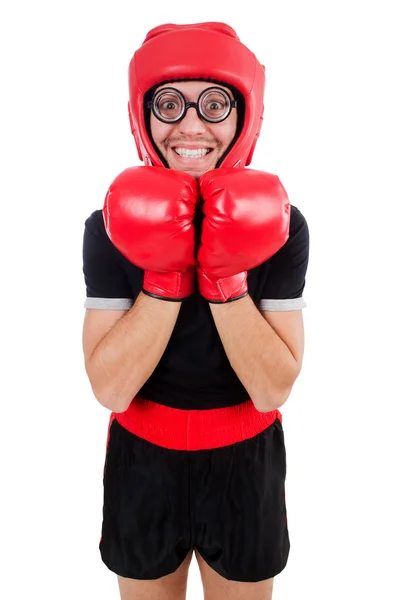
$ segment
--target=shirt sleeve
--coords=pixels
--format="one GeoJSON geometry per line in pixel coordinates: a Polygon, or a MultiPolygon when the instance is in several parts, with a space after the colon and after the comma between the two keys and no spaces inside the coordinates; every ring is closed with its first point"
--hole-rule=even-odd
{"type": "MultiPolygon", "coordinates": [[[[102,211],[97,210],[86,220],[83,241],[83,270],[86,288],[86,299],[84,307],[90,309],[121,310],[129,310],[133,303],[133,295],[129,275],[126,270],[126,260],[112,243],[106,232],[103,220],[102,211]]],[[[129,264],[131,269],[137,269],[133,265],[129,264]]]]}
{"type": "Polygon", "coordinates": [[[306,220],[297,207],[291,206],[290,229],[289,238],[282,248],[270,259],[266,279],[261,293],[260,310],[267,311],[283,311],[300,310],[306,307],[303,294],[309,257],[309,232],[306,220]]]}

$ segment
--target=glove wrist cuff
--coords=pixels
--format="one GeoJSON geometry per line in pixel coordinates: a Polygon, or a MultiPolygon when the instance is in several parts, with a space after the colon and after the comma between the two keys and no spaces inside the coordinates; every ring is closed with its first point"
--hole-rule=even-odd
{"type": "Polygon", "coordinates": [[[192,268],[185,271],[165,272],[161,272],[145,271],[143,285],[143,292],[153,297],[164,300],[173,301],[182,301],[190,296],[194,293],[195,279],[195,269],[192,268]]]}
{"type": "Polygon", "coordinates": [[[210,276],[206,271],[199,267],[197,270],[199,289],[202,296],[210,303],[222,303],[229,302],[240,299],[248,294],[247,277],[247,273],[246,271],[226,277],[218,277],[210,276]]]}

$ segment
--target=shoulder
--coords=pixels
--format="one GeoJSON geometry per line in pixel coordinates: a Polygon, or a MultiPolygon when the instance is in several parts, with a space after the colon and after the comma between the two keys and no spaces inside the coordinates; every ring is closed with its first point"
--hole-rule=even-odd
{"type": "Polygon", "coordinates": [[[294,254],[303,252],[308,253],[309,249],[309,231],[308,224],[306,219],[298,207],[291,205],[289,232],[289,236],[286,242],[274,256],[274,257],[294,254]]]}
{"type": "Polygon", "coordinates": [[[83,240],[83,258],[85,263],[92,262],[97,262],[101,264],[104,269],[104,261],[111,262],[116,261],[121,267],[125,268],[127,260],[124,257],[114,245],[110,239],[106,230],[102,210],[95,210],[85,221],[85,226],[83,240]]]}
{"type": "Polygon", "coordinates": [[[91,234],[96,235],[101,237],[106,236],[107,238],[103,216],[102,210],[98,209],[93,212],[85,221],[85,227],[91,234]]]}
{"type": "Polygon", "coordinates": [[[95,249],[95,251],[106,252],[113,256],[121,257],[121,254],[113,244],[108,235],[105,226],[102,210],[97,209],[85,220],[84,243],[84,247],[95,249]]]}
{"type": "Polygon", "coordinates": [[[301,211],[295,206],[291,206],[290,227],[289,236],[284,245],[268,260],[267,265],[265,288],[263,298],[283,298],[288,299],[302,296],[309,259],[309,235],[308,226],[305,218],[301,211]]]}
{"type": "Polygon", "coordinates": [[[308,225],[307,221],[305,217],[298,207],[291,205],[290,224],[290,236],[295,235],[301,232],[305,232],[308,236],[308,225]]]}

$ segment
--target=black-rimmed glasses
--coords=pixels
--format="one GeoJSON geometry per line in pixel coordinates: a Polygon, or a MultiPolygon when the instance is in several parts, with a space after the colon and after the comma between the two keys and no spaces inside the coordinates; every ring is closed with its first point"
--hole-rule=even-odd
{"type": "Polygon", "coordinates": [[[165,123],[172,124],[182,120],[190,107],[195,107],[199,117],[205,121],[212,123],[219,123],[226,119],[229,115],[232,109],[237,107],[237,101],[232,99],[229,93],[225,90],[219,87],[214,86],[205,89],[200,94],[197,102],[187,102],[183,94],[178,89],[171,87],[162,88],[155,93],[152,100],[146,104],[150,108],[157,119],[165,123]]]}

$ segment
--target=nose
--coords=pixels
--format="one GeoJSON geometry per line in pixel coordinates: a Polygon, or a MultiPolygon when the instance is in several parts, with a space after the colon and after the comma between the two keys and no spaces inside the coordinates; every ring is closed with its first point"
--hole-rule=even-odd
{"type": "Polygon", "coordinates": [[[189,136],[195,135],[204,134],[207,128],[205,122],[199,118],[196,108],[194,106],[190,106],[187,110],[185,117],[178,123],[178,128],[179,132],[189,136]]]}

